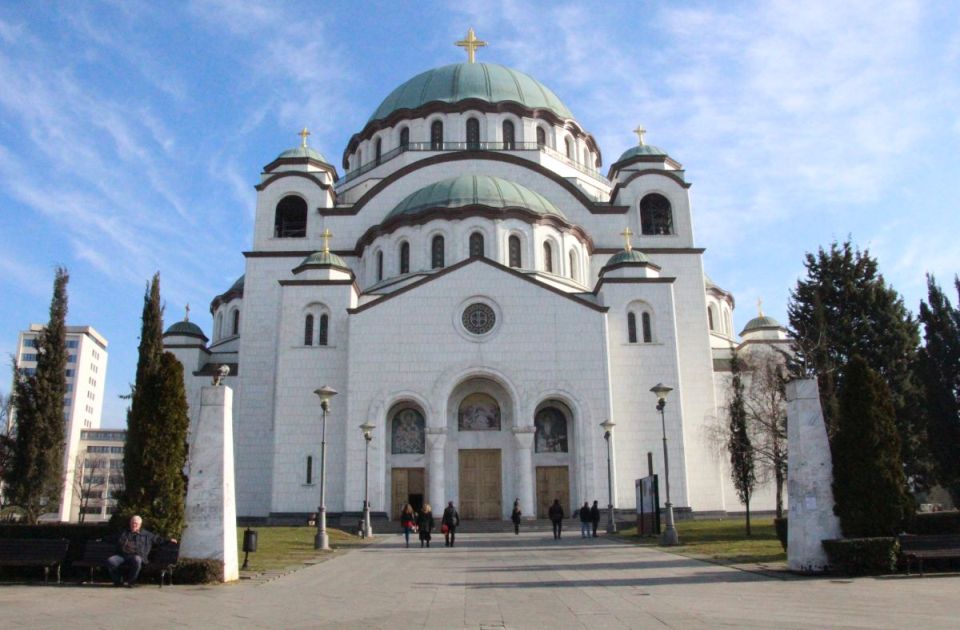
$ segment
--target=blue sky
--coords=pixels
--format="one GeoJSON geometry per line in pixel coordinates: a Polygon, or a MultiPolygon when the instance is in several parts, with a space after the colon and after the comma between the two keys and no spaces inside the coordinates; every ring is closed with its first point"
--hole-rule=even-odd
{"type": "Polygon", "coordinates": [[[339,167],[344,146],[394,86],[424,70],[465,58],[452,44],[472,25],[488,45],[477,57],[523,70],[552,88],[599,143],[606,167],[637,140],[630,130],[643,123],[648,140],[684,164],[691,187],[697,243],[707,248],[705,265],[714,280],[737,295],[737,329],[753,316],[760,296],[766,313],[784,321],[789,291],[803,271],[803,253],[848,236],[878,258],[882,272],[916,313],[928,270],[947,286],[960,268],[960,106],[960,4],[948,2],[740,2],[702,3],[604,2],[281,2],[220,0],[160,3],[119,0],[112,2],[7,2],[0,8],[0,357],[13,353],[18,331],[31,322],[46,322],[55,264],[71,271],[69,323],[95,326],[111,342],[103,425],[123,426],[125,402],[119,399],[134,376],[143,291],[150,276],[159,269],[168,326],[191,304],[192,318],[210,334],[209,301],[244,272],[243,251],[249,249],[259,169],[299,140],[295,134],[304,124],[312,130],[311,143],[339,167]]]}

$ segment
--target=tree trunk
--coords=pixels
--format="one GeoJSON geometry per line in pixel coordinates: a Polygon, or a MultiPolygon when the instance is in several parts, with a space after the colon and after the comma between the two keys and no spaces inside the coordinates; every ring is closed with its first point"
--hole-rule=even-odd
{"type": "Polygon", "coordinates": [[[752,535],[751,530],[750,513],[750,509],[749,500],[747,500],[745,504],[746,506],[746,534],[748,537],[752,535]]]}

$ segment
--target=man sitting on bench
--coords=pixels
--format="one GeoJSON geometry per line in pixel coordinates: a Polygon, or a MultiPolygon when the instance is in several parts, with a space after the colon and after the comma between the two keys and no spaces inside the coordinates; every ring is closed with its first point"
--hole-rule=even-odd
{"type": "Polygon", "coordinates": [[[115,587],[124,586],[132,588],[136,582],[142,567],[148,560],[153,545],[161,545],[167,543],[176,543],[176,539],[166,539],[142,528],[142,518],[137,515],[130,518],[129,528],[120,533],[117,539],[117,554],[110,557],[107,561],[107,568],[115,587]],[[122,572],[124,567],[128,567],[128,575],[126,581],[122,581],[122,572]]]}

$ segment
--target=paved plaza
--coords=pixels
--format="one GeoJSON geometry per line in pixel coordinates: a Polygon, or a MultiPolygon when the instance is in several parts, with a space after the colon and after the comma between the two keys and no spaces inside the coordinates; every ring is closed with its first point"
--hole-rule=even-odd
{"type": "Polygon", "coordinates": [[[184,627],[207,628],[511,628],[708,628],[724,626],[742,628],[957,628],[960,579],[956,574],[881,578],[833,579],[768,575],[705,563],[652,549],[601,539],[582,540],[576,532],[558,542],[542,532],[520,534],[470,534],[461,536],[456,547],[404,548],[401,536],[389,535],[375,545],[339,555],[328,561],[268,581],[219,586],[142,586],[133,590],[94,586],[0,585],[0,628],[127,628],[184,627]]]}

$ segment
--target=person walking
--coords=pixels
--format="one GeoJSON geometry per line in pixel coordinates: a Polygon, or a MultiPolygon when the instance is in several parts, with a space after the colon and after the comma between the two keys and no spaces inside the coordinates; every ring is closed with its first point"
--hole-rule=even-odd
{"type": "Polygon", "coordinates": [[[589,504],[586,500],[583,505],[579,510],[579,515],[581,526],[581,537],[586,538],[590,537],[590,530],[592,521],[591,514],[591,509],[589,504]]]}
{"type": "Polygon", "coordinates": [[[562,531],[562,520],[564,517],[564,512],[559,500],[560,499],[556,499],[550,507],[548,511],[548,515],[553,527],[553,535],[555,540],[560,539],[562,531]]]}
{"type": "Polygon", "coordinates": [[[444,511],[441,521],[442,530],[444,534],[445,542],[445,546],[449,547],[453,547],[455,542],[455,530],[459,526],[460,518],[458,513],[454,506],[454,502],[450,501],[444,511]]]}
{"type": "Polygon", "coordinates": [[[410,534],[414,528],[416,520],[416,516],[411,505],[408,503],[405,504],[400,516],[400,523],[405,539],[406,547],[409,547],[410,534]]]}
{"type": "Polygon", "coordinates": [[[426,503],[417,518],[417,524],[419,532],[420,547],[422,548],[426,545],[429,549],[433,530],[435,526],[435,521],[430,504],[426,503]]]}
{"type": "Polygon", "coordinates": [[[514,501],[511,519],[514,525],[515,535],[519,535],[519,529],[521,521],[522,511],[521,513],[519,498],[514,501]]]}
{"type": "Polygon", "coordinates": [[[598,536],[597,532],[600,519],[600,511],[598,506],[598,502],[596,499],[590,509],[590,513],[592,525],[592,534],[594,538],[598,536]]]}

